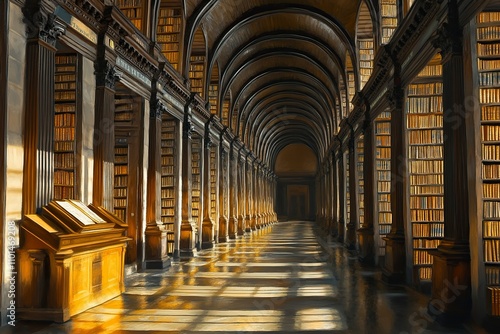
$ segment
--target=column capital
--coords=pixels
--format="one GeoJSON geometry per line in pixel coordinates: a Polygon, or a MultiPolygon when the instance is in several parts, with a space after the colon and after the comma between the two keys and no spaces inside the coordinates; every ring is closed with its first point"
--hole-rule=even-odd
{"type": "Polygon", "coordinates": [[[160,100],[155,97],[151,100],[150,105],[150,118],[152,119],[156,119],[161,120],[163,111],[164,112],[166,112],[166,108],[160,100]]]}
{"type": "Polygon", "coordinates": [[[62,23],[56,20],[57,16],[50,12],[51,10],[45,3],[39,0],[34,1],[26,1],[26,3],[22,10],[25,18],[23,20],[26,25],[26,33],[28,39],[39,39],[47,43],[53,47],[55,47],[57,39],[62,35],[66,33],[66,26],[62,23]]]}
{"type": "Polygon", "coordinates": [[[106,59],[98,59],[94,64],[94,72],[96,76],[96,80],[97,86],[103,86],[108,88],[114,90],[115,88],[116,81],[121,79],[123,72],[119,70],[116,66],[106,59]]]}
{"type": "Polygon", "coordinates": [[[443,61],[449,56],[453,54],[462,54],[463,46],[463,33],[459,21],[458,5],[456,0],[449,0],[448,5],[447,22],[444,22],[438,29],[432,40],[432,44],[435,48],[440,50],[443,61]]]}

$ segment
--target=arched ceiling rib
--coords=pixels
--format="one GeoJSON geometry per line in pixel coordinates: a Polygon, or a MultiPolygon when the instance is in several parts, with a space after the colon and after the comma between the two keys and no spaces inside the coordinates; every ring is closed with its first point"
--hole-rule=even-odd
{"type": "MultiPolygon", "coordinates": [[[[184,48],[186,54],[184,68],[189,68],[189,55],[194,51],[193,46],[197,29],[203,29],[206,38],[207,64],[206,72],[210,75],[216,63],[219,71],[218,105],[221,106],[227,91],[232,93],[231,113],[237,104],[238,126],[232,130],[267,166],[273,166],[279,150],[292,143],[302,143],[307,145],[320,157],[324,155],[331,143],[338,120],[335,112],[337,100],[342,102],[340,84],[347,81],[345,67],[346,53],[356,60],[354,49],[357,13],[361,0],[339,0],[335,1],[313,0],[184,0],[186,18],[184,48]]],[[[233,117],[229,114],[230,124],[233,117]]]]}

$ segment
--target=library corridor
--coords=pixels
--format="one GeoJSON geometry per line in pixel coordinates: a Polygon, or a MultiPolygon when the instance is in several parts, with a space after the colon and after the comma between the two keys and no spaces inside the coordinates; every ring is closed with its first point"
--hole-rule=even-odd
{"type": "Polygon", "coordinates": [[[498,332],[500,325],[500,0],[0,0],[0,181],[0,331],[36,330],[40,333],[89,333],[229,332],[464,333],[498,332]]]}
{"type": "Polygon", "coordinates": [[[463,326],[449,330],[438,325],[434,317],[426,314],[426,299],[402,287],[390,287],[377,280],[378,270],[362,270],[356,265],[357,259],[336,242],[318,239],[314,231],[314,222],[290,221],[272,225],[252,234],[201,252],[194,258],[186,258],[172,264],[169,270],[160,270],[134,274],[127,278],[125,292],[120,296],[82,313],[63,324],[19,322],[14,331],[7,329],[3,333],[37,333],[41,334],[72,333],[281,333],[329,333],[368,333],[391,334],[416,333],[483,333],[471,327],[463,326]]]}

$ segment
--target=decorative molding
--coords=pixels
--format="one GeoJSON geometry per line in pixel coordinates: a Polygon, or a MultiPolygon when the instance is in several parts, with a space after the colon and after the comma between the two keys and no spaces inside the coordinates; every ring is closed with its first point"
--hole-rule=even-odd
{"type": "Polygon", "coordinates": [[[100,61],[96,61],[94,65],[95,72],[94,73],[96,76],[97,86],[104,86],[114,90],[115,88],[116,81],[122,78],[123,72],[119,70],[116,66],[112,65],[108,60],[102,60],[100,61]]]}
{"type": "Polygon", "coordinates": [[[150,107],[150,118],[152,119],[156,119],[161,120],[162,117],[162,113],[166,112],[167,110],[166,108],[161,101],[156,98],[155,98],[151,100],[150,107]]]}
{"type": "Polygon", "coordinates": [[[41,0],[36,0],[34,1],[27,1],[26,5],[22,9],[24,16],[23,21],[26,25],[26,35],[28,39],[35,39],[37,38],[45,42],[53,47],[55,47],[57,39],[66,32],[66,27],[60,22],[56,20],[58,18],[53,13],[49,13],[47,9],[43,8],[41,0]]]}

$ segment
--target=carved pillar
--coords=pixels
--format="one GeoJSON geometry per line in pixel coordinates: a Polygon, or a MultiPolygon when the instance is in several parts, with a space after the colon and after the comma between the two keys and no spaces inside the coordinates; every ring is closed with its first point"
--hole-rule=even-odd
{"type": "Polygon", "coordinates": [[[339,206],[338,229],[338,241],[344,242],[345,222],[345,214],[346,210],[345,207],[346,203],[345,198],[345,177],[344,154],[342,150],[342,142],[339,140],[340,145],[339,146],[338,172],[339,172],[339,206]]]}
{"type": "Polygon", "coordinates": [[[358,222],[358,188],[356,174],[357,172],[356,167],[355,136],[353,129],[351,127],[351,134],[348,145],[349,153],[349,181],[350,209],[350,218],[347,223],[346,247],[353,250],[356,248],[356,229],[358,222]]]}
{"type": "Polygon", "coordinates": [[[249,161],[250,154],[247,154],[245,161],[245,179],[246,189],[245,194],[246,198],[245,205],[246,203],[245,230],[247,232],[251,232],[252,228],[251,219],[252,221],[251,211],[253,198],[252,197],[252,179],[251,175],[252,171],[252,166],[249,161]]]}
{"type": "Polygon", "coordinates": [[[335,151],[331,151],[331,158],[332,184],[332,218],[331,229],[330,233],[333,237],[337,237],[339,232],[339,218],[338,214],[339,210],[338,199],[338,189],[339,183],[337,175],[338,175],[338,163],[336,158],[335,151]]]}
{"type": "Polygon", "coordinates": [[[196,224],[192,218],[192,165],[191,161],[192,157],[192,137],[193,127],[191,117],[191,108],[190,106],[193,96],[188,100],[185,109],[185,113],[183,125],[182,154],[182,212],[180,242],[180,254],[186,256],[192,256],[196,254],[195,241],[196,224]]]}
{"type": "Polygon", "coordinates": [[[238,160],[239,166],[237,171],[238,175],[238,198],[239,196],[238,205],[238,229],[237,233],[241,236],[245,234],[245,210],[246,206],[245,199],[245,190],[246,188],[244,176],[245,176],[245,167],[246,165],[243,159],[244,159],[243,152],[240,148],[240,157],[236,160],[238,160]]]}
{"type": "Polygon", "coordinates": [[[55,16],[51,13],[53,8],[47,8],[48,5],[37,1],[27,1],[23,11],[27,25],[26,68],[25,112],[24,161],[23,192],[23,213],[28,214],[36,212],[53,199],[54,141],[54,94],[56,39],[66,31],[63,26],[55,21],[55,16]]]}
{"type": "Polygon", "coordinates": [[[219,242],[226,242],[228,239],[228,218],[227,213],[228,203],[228,175],[229,171],[228,162],[227,152],[224,147],[223,142],[222,134],[221,133],[220,146],[219,182],[219,206],[220,210],[219,215],[219,227],[218,236],[219,242]]]}
{"type": "Polygon", "coordinates": [[[368,102],[366,104],[364,129],[364,140],[363,153],[364,157],[363,168],[364,190],[364,224],[358,229],[359,247],[359,260],[363,263],[371,265],[375,263],[375,254],[374,231],[373,224],[374,220],[375,190],[374,168],[375,164],[375,158],[373,152],[375,151],[374,140],[374,134],[373,127],[374,123],[370,118],[368,102]]]}
{"type": "Polygon", "coordinates": [[[444,165],[444,237],[436,251],[430,251],[433,256],[432,285],[432,299],[429,305],[429,312],[445,321],[453,322],[467,317],[470,313],[472,304],[471,297],[471,275],[469,237],[469,215],[467,162],[467,149],[466,113],[474,112],[473,108],[465,109],[464,66],[463,43],[462,27],[459,22],[458,5],[456,0],[449,0],[448,5],[448,23],[441,27],[434,45],[442,50],[443,78],[443,111],[444,165]],[[459,294],[449,289],[450,284],[460,288],[459,294]],[[443,300],[445,297],[447,302],[438,305],[432,302],[436,299],[443,300]]]}
{"type": "Polygon", "coordinates": [[[331,218],[332,199],[331,195],[332,191],[331,186],[331,167],[328,155],[325,161],[326,169],[326,173],[324,182],[325,182],[325,197],[326,202],[325,215],[325,233],[329,234],[331,218]]]}
{"type": "Polygon", "coordinates": [[[252,198],[253,198],[252,203],[252,220],[251,222],[252,226],[252,230],[255,230],[261,228],[258,225],[257,206],[258,202],[257,187],[258,189],[257,178],[257,163],[255,159],[254,160],[252,164],[252,179],[253,179],[252,183],[253,187],[252,198]]]}
{"type": "Polygon", "coordinates": [[[391,231],[384,239],[386,243],[384,267],[382,268],[383,274],[383,280],[390,283],[399,283],[404,281],[405,275],[406,258],[405,239],[405,212],[404,207],[406,195],[405,183],[404,182],[407,173],[406,162],[407,164],[406,141],[404,130],[406,127],[403,106],[403,89],[399,83],[399,77],[400,69],[398,63],[393,56],[395,71],[394,78],[395,84],[394,89],[387,95],[391,105],[391,197],[392,222],[391,231]]]}
{"type": "Polygon", "coordinates": [[[97,59],[94,65],[96,78],[95,122],[94,147],[94,163],[93,186],[93,204],[104,207],[108,210],[113,211],[114,158],[114,148],[115,144],[114,129],[115,97],[115,82],[120,78],[122,73],[114,66],[115,57],[114,50],[109,49],[104,40],[107,34],[103,31],[99,37],[100,41],[97,48],[97,59]]]}
{"type": "Polygon", "coordinates": [[[230,151],[229,183],[229,223],[228,234],[230,239],[236,238],[237,232],[238,219],[237,214],[238,210],[237,195],[237,169],[238,161],[236,149],[234,140],[231,144],[230,151]]]}
{"type": "MultiPolygon", "coordinates": [[[[145,264],[147,269],[162,269],[170,266],[170,260],[167,254],[167,232],[161,220],[161,126],[161,122],[162,113],[165,109],[161,102],[157,100],[156,96],[153,96],[150,104],[150,120],[149,143],[148,165],[147,176],[147,194],[146,217],[147,224],[145,234],[145,264]]],[[[135,257],[135,253],[130,255],[135,257]]]]}
{"type": "Polygon", "coordinates": [[[203,211],[202,234],[202,249],[212,248],[214,243],[214,222],[211,216],[211,182],[210,178],[211,174],[211,152],[212,142],[210,138],[210,128],[209,121],[205,126],[205,131],[203,167],[203,211]]]}

